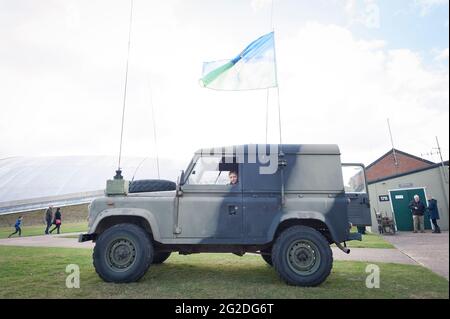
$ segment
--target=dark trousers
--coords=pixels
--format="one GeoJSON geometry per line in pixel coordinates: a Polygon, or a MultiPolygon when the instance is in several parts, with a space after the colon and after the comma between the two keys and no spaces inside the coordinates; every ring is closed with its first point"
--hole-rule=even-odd
{"type": "Polygon", "coordinates": [[[60,234],[60,226],[61,226],[59,223],[58,225],[54,225],[56,226],[51,230],[50,231],[51,234],[55,229],[57,230],[57,234],[60,234]]]}
{"type": "Polygon", "coordinates": [[[47,221],[47,225],[45,230],[45,234],[49,234],[49,229],[51,228],[52,224],[52,222],[51,221],[47,221]]]}
{"type": "Polygon", "coordinates": [[[440,228],[437,223],[437,219],[431,219],[432,222],[434,226],[434,232],[439,233],[440,233],[440,228]]]}
{"type": "Polygon", "coordinates": [[[12,236],[17,233],[19,233],[19,236],[21,236],[21,228],[19,227],[15,227],[16,231],[9,235],[8,238],[12,236]]]}

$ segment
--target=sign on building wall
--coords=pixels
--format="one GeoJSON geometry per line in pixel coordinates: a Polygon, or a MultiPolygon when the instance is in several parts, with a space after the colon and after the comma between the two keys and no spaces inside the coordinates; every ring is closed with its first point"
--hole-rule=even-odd
{"type": "Polygon", "coordinates": [[[379,195],[379,201],[382,202],[389,202],[390,200],[389,195],[379,195]]]}

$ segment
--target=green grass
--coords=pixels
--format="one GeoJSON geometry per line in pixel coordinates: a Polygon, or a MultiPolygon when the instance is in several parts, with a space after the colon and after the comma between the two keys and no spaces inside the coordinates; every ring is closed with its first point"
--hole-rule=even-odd
{"type": "Polygon", "coordinates": [[[367,232],[366,235],[362,235],[362,241],[353,241],[347,242],[347,246],[351,248],[380,248],[393,249],[395,248],[392,244],[388,242],[380,235],[372,233],[367,232]]]}
{"type": "MultiPolygon", "coordinates": [[[[351,248],[378,248],[393,249],[396,247],[395,246],[388,242],[380,235],[375,233],[367,232],[366,231],[366,235],[362,235],[362,241],[351,241],[347,242],[347,246],[351,248]]],[[[356,233],[357,231],[356,227],[353,227],[351,230],[352,233],[356,233]]],[[[335,247],[334,243],[332,246],[335,247]]]]}
{"type": "Polygon", "coordinates": [[[0,298],[221,298],[381,298],[449,298],[449,288],[447,280],[420,266],[391,264],[378,264],[381,270],[381,289],[368,289],[365,285],[366,275],[365,268],[368,263],[358,262],[336,261],[330,276],[324,284],[315,288],[305,288],[288,286],[281,281],[275,271],[264,262],[260,256],[250,255],[239,257],[229,254],[206,254],[183,256],[174,254],[162,265],[152,266],[140,282],[129,284],[113,284],[103,282],[97,275],[92,265],[92,251],[87,249],[10,247],[2,246],[0,253],[0,298]],[[65,269],[68,264],[78,264],[81,271],[81,289],[69,289],[65,287],[66,276],[65,269]]]}
{"type": "MultiPolygon", "coordinates": [[[[78,222],[76,223],[63,223],[61,227],[61,233],[85,232],[88,230],[87,222],[78,222]]],[[[26,226],[22,227],[22,237],[30,236],[43,235],[46,227],[46,225],[36,225],[32,226],[26,226]]],[[[0,238],[7,238],[9,234],[15,231],[14,227],[0,227],[0,238]]],[[[16,237],[19,235],[17,234],[12,237],[16,237]]]]}

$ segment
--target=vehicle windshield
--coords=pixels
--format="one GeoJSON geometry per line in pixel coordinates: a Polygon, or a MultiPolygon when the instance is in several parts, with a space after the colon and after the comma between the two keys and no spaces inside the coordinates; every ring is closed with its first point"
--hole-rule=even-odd
{"type": "Polygon", "coordinates": [[[366,185],[365,181],[364,168],[358,165],[345,165],[342,167],[345,193],[366,193],[366,185]]]}
{"type": "Polygon", "coordinates": [[[193,185],[231,185],[230,178],[232,174],[238,175],[238,166],[234,157],[226,157],[209,156],[205,157],[200,157],[194,165],[192,170],[187,180],[186,184],[193,185]]]}

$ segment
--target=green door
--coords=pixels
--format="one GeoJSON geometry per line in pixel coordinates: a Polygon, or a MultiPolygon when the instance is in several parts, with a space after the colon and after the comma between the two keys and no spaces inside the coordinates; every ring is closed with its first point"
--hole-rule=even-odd
{"type": "MultiPolygon", "coordinates": [[[[414,195],[419,195],[421,201],[427,206],[427,201],[425,195],[424,189],[407,189],[403,190],[390,191],[390,195],[394,212],[396,223],[397,229],[400,231],[413,231],[413,223],[412,214],[408,206],[409,206],[410,201],[414,199],[414,195]]],[[[425,214],[425,229],[431,229],[430,219],[425,214]]]]}

